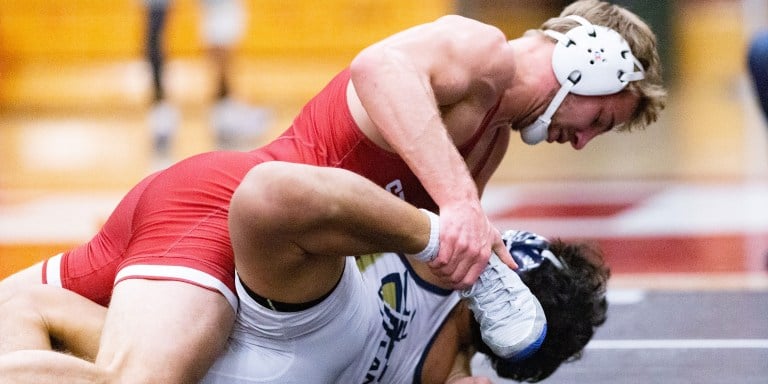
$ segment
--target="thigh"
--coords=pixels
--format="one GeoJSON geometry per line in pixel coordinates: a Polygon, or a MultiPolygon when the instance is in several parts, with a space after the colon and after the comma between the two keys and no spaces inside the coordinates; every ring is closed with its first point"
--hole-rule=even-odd
{"type": "Polygon", "coordinates": [[[183,282],[131,279],[119,283],[115,287],[103,332],[96,364],[103,367],[109,367],[118,377],[117,382],[193,383],[200,380],[224,347],[236,316],[231,306],[221,293],[183,282]]]}

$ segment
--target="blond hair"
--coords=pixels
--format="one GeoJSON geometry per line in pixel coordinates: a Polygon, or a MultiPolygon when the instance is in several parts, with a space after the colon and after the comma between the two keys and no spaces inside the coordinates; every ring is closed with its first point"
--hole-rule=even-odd
{"type": "Polygon", "coordinates": [[[632,92],[640,96],[640,101],[637,108],[630,121],[620,129],[625,130],[631,130],[635,128],[642,128],[656,121],[661,110],[665,107],[667,94],[662,82],[662,71],[660,59],[657,50],[656,36],[647,24],[639,17],[630,11],[622,7],[602,1],[594,0],[579,0],[566,7],[558,17],[548,19],[541,26],[541,30],[552,30],[564,33],[579,25],[576,21],[565,17],[569,15],[577,15],[583,17],[593,24],[602,26],[615,30],[627,41],[634,55],[644,67],[645,75],[644,80],[630,82],[625,91],[632,92]]]}

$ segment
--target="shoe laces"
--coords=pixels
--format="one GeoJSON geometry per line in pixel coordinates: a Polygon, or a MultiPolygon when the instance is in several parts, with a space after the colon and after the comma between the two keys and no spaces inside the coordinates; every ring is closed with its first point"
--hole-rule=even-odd
{"type": "Polygon", "coordinates": [[[514,287],[523,286],[523,284],[515,273],[500,261],[494,253],[491,257],[496,259],[490,262],[476,283],[469,289],[462,291],[462,296],[469,299],[473,306],[477,309],[475,313],[481,315],[478,320],[483,327],[488,327],[498,323],[498,321],[508,317],[515,311],[520,312],[520,307],[514,304],[518,299],[514,287]]]}

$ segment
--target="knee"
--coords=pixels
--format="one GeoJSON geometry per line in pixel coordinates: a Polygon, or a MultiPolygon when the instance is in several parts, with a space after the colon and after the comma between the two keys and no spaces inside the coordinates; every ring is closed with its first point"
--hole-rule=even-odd
{"type": "Polygon", "coordinates": [[[320,192],[314,176],[308,170],[306,165],[302,165],[275,161],[259,164],[250,170],[236,190],[231,201],[230,212],[247,213],[249,217],[256,217],[265,218],[274,217],[278,218],[292,215],[290,210],[307,211],[312,212],[307,205],[315,194],[320,192]]]}

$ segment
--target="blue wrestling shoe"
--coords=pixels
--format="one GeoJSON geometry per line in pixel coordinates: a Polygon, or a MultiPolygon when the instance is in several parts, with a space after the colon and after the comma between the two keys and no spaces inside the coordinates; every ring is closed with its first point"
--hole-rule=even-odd
{"type": "MultiPolygon", "coordinates": [[[[539,302],[522,281],[518,273],[502,263],[498,256],[492,254],[488,265],[477,281],[470,289],[462,291],[461,295],[468,300],[468,304],[480,326],[481,336],[486,345],[498,356],[512,362],[527,358],[540,348],[546,334],[546,317],[539,302]]],[[[503,238],[517,264],[524,270],[519,273],[538,267],[544,259],[549,259],[543,251],[550,254],[552,259],[560,263],[547,249],[548,243],[545,238],[527,232],[507,231],[503,238]]]]}

